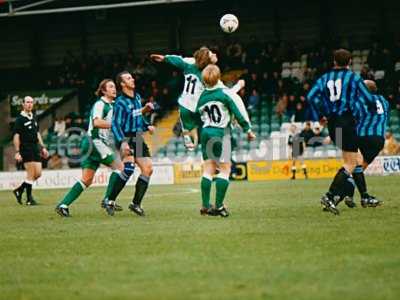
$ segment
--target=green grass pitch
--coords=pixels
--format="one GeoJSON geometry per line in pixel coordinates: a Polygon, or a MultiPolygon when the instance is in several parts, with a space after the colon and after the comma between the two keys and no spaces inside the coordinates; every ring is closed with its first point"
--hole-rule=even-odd
{"type": "Polygon", "coordinates": [[[42,205],[35,207],[18,206],[9,192],[0,192],[0,299],[281,299],[400,299],[400,177],[367,177],[371,192],[385,200],[383,207],[363,209],[359,206],[352,210],[340,204],[341,216],[321,212],[319,198],[329,184],[329,180],[254,182],[236,182],[231,184],[227,200],[232,215],[229,219],[199,216],[200,197],[197,185],[151,186],[144,201],[147,218],[138,218],[126,209],[133,191],[131,186],[122,193],[121,202],[125,209],[114,217],[108,217],[99,205],[104,188],[89,189],[71,208],[72,218],[63,219],[54,213],[54,206],[65,190],[33,191],[42,205]]]}

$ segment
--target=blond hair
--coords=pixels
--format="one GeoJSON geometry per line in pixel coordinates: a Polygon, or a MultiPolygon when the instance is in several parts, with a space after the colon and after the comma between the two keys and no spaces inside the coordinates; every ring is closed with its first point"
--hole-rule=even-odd
{"type": "Polygon", "coordinates": [[[207,87],[212,87],[216,85],[220,79],[221,75],[221,73],[219,67],[215,65],[208,65],[202,72],[202,77],[204,82],[207,87]]]}
{"type": "Polygon", "coordinates": [[[99,97],[104,96],[104,94],[106,90],[106,86],[108,82],[113,82],[113,80],[111,79],[105,79],[100,82],[98,87],[95,93],[95,95],[99,97]]]}
{"type": "Polygon", "coordinates": [[[202,70],[208,65],[211,63],[211,56],[210,58],[211,51],[206,47],[202,47],[196,51],[195,52],[193,55],[195,59],[195,63],[197,67],[201,70],[202,70]]]}

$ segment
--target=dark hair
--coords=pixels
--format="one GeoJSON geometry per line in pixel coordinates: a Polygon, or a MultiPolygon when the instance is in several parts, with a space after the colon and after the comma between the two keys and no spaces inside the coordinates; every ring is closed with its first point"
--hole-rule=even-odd
{"type": "Polygon", "coordinates": [[[351,53],[348,50],[344,49],[339,49],[335,51],[334,52],[334,60],[337,66],[341,67],[345,67],[349,65],[352,57],[351,53]]]}
{"type": "Polygon", "coordinates": [[[119,73],[118,73],[116,77],[116,86],[118,90],[122,90],[122,88],[121,84],[123,81],[122,76],[127,74],[131,74],[130,73],[129,71],[123,71],[119,73]]]}
{"type": "Polygon", "coordinates": [[[114,82],[112,81],[114,80],[106,78],[108,79],[106,79],[102,80],[99,84],[97,89],[95,93],[96,96],[100,97],[104,95],[104,92],[106,88],[106,86],[108,82],[114,82]]]}

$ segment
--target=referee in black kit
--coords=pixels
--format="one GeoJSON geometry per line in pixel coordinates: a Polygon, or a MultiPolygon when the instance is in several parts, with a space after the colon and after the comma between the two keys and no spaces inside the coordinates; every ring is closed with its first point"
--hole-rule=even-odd
{"type": "Polygon", "coordinates": [[[17,162],[23,162],[27,175],[23,183],[17,188],[13,192],[19,204],[22,204],[22,197],[25,190],[26,190],[26,205],[36,205],[37,203],[32,196],[32,186],[35,180],[36,180],[41,176],[42,168],[42,161],[41,157],[46,158],[48,157],[48,152],[44,145],[41,135],[40,136],[38,125],[34,117],[32,112],[34,104],[34,100],[31,96],[26,96],[23,101],[23,109],[16,119],[14,130],[13,142],[16,150],[15,158],[17,162]]]}

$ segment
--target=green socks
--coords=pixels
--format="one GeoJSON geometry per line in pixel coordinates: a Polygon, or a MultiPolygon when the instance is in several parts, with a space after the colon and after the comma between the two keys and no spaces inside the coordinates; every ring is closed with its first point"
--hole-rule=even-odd
{"type": "MultiPolygon", "coordinates": [[[[223,174],[219,174],[216,178],[215,180],[216,186],[216,208],[219,208],[223,206],[223,204],[227,190],[229,186],[229,178],[227,178],[227,176],[223,174]]],[[[210,196],[211,192],[212,180],[211,176],[204,174],[201,180],[202,206],[206,208],[210,208],[210,196]]]]}
{"type": "Polygon", "coordinates": [[[122,185],[122,188],[125,184],[125,183],[120,177],[119,172],[113,171],[110,176],[109,181],[104,198],[107,199],[115,200],[115,196],[112,195],[114,191],[114,195],[119,193],[120,189],[121,191],[120,185],[122,185]]]}
{"type": "Polygon", "coordinates": [[[229,179],[224,176],[223,174],[219,174],[216,179],[216,208],[219,208],[223,206],[223,202],[225,198],[226,193],[229,185],[229,179]]]}
{"type": "Polygon", "coordinates": [[[64,205],[62,206],[68,206],[74,202],[80,195],[86,187],[83,182],[79,180],[73,186],[64,197],[62,201],[60,202],[58,206],[64,205]]]}
{"type": "Polygon", "coordinates": [[[201,186],[202,202],[202,206],[205,208],[209,208],[210,206],[210,197],[212,181],[212,178],[207,175],[203,175],[202,179],[201,180],[201,186]]]}

